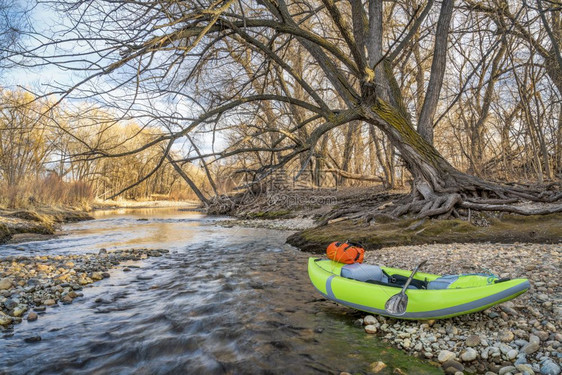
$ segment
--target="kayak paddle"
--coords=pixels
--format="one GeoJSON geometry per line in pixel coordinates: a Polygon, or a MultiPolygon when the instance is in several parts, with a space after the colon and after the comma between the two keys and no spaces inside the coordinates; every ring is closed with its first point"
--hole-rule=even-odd
{"type": "Polygon", "coordinates": [[[391,314],[400,316],[406,312],[408,301],[408,297],[405,293],[406,290],[419,268],[425,264],[428,260],[425,260],[416,266],[412,273],[407,280],[402,289],[401,292],[395,295],[388,299],[385,305],[385,311],[391,314]]]}

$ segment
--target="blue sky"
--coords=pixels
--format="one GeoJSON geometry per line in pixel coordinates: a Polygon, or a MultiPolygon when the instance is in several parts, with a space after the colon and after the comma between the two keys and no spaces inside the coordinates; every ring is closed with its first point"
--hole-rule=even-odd
{"type": "MultiPolygon", "coordinates": [[[[33,90],[46,90],[46,85],[56,82],[63,83],[69,83],[71,80],[71,72],[66,71],[56,66],[51,65],[32,68],[16,68],[3,72],[1,79],[2,86],[12,88],[19,86],[33,90]]],[[[38,34],[46,35],[60,20],[59,15],[47,6],[39,4],[33,8],[30,16],[33,27],[38,34]]],[[[24,38],[24,42],[28,45],[34,42],[29,38],[24,38]]],[[[18,0],[22,7],[30,1],[22,0],[18,0]]]]}

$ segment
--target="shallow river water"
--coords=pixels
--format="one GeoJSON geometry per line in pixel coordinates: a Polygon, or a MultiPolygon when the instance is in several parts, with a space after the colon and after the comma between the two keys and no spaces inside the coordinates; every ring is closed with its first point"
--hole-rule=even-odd
{"type": "Polygon", "coordinates": [[[353,321],[364,315],[322,299],[309,282],[306,269],[308,255],[284,243],[289,231],[222,226],[217,223],[220,218],[207,217],[198,212],[159,208],[97,212],[97,220],[65,225],[61,236],[51,240],[0,246],[0,256],[98,252],[100,248],[165,248],[171,251],[166,256],[123,264],[109,272],[112,276],[83,289],[84,297],[76,299],[71,305],[49,308],[36,322],[17,324],[12,337],[0,337],[0,374],[263,374],[368,373],[372,362],[382,361],[388,365],[381,373],[391,374],[397,368],[408,374],[440,373],[439,369],[386,346],[378,338],[365,334],[361,328],[353,326],[353,321]],[[24,338],[40,334],[42,341],[35,343],[25,343],[24,338]],[[132,266],[130,272],[123,272],[124,265],[132,266]]]}

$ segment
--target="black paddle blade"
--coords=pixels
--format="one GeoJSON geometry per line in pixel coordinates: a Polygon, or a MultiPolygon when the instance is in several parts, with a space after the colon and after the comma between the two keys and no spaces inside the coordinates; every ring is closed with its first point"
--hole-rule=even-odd
{"type": "Polygon", "coordinates": [[[406,311],[407,306],[408,302],[408,296],[402,293],[398,293],[390,298],[385,305],[385,310],[390,314],[394,315],[399,316],[403,315],[406,311]]]}

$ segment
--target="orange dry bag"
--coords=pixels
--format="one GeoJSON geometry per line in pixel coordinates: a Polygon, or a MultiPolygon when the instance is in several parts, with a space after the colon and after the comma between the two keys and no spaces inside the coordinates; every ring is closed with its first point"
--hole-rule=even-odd
{"type": "Polygon", "coordinates": [[[349,264],[356,263],[362,263],[364,258],[364,249],[358,245],[346,241],[346,243],[334,242],[329,245],[327,249],[327,254],[328,258],[337,262],[349,264]]]}

